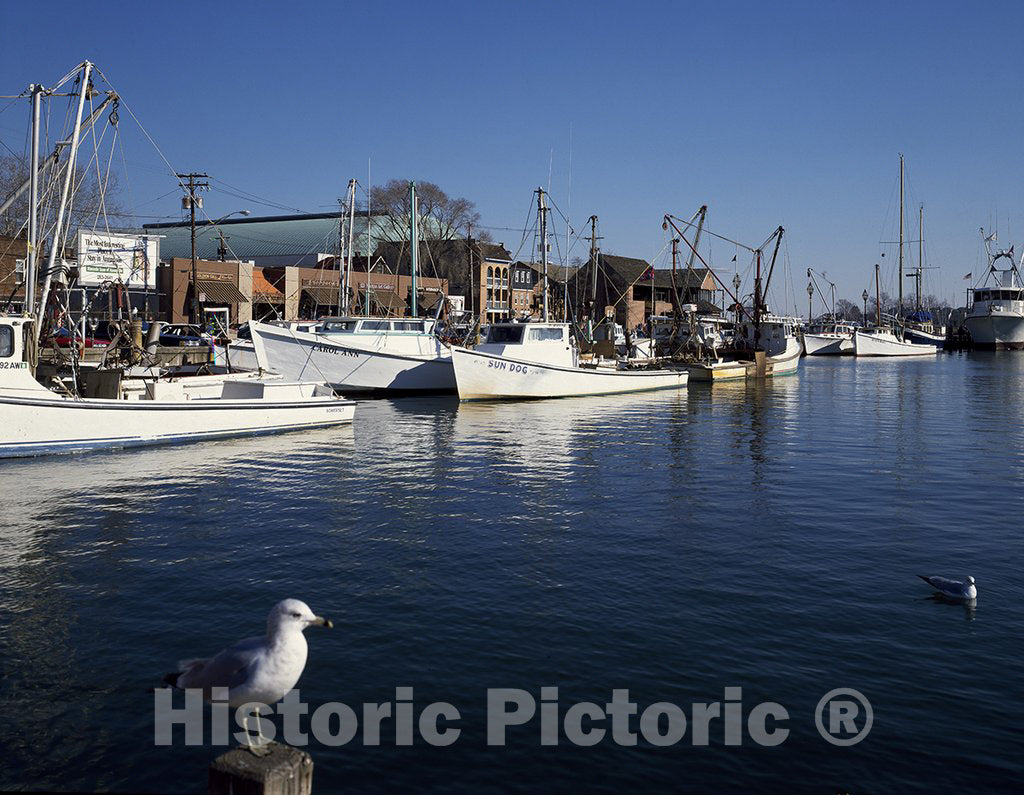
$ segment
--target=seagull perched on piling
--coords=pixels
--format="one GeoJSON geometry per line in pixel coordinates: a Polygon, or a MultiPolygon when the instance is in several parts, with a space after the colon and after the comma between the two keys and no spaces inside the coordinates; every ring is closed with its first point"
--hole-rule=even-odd
{"type": "MultiPolygon", "coordinates": [[[[179,689],[202,688],[206,700],[212,700],[211,688],[228,688],[228,706],[235,707],[252,702],[273,705],[295,686],[303,671],[307,659],[308,647],[302,630],[312,625],[330,628],[334,626],[330,619],[316,616],[304,602],[296,599],[285,599],[274,606],[268,617],[266,635],[243,640],[225,649],[212,658],[186,660],[179,663],[179,671],[164,676],[164,683],[179,689]]],[[[263,755],[269,752],[259,734],[260,744],[248,746],[255,755],[263,755]]]]}
{"type": "Polygon", "coordinates": [[[977,592],[974,576],[968,576],[965,582],[934,576],[917,575],[936,590],[943,597],[956,600],[972,600],[977,598],[977,592]]]}

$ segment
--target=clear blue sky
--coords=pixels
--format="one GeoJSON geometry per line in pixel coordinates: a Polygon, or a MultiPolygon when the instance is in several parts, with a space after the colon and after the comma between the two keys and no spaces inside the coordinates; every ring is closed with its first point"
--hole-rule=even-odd
{"type": "MultiPolygon", "coordinates": [[[[80,60],[91,59],[118,89],[176,169],[202,171],[263,198],[312,212],[331,209],[352,175],[365,182],[370,158],[374,183],[397,177],[430,180],[475,202],[485,224],[514,251],[525,219],[534,188],[550,184],[553,198],[581,228],[589,214],[599,214],[605,251],[652,259],[663,247],[662,215],[688,216],[707,202],[709,228],[745,242],[760,243],[779,223],[787,229],[787,252],[799,310],[806,312],[806,267],[826,270],[844,296],[855,299],[872,281],[873,264],[883,262],[883,288],[895,293],[894,248],[879,246],[895,234],[895,189],[899,151],[906,155],[912,238],[916,238],[916,203],[924,202],[929,291],[963,299],[964,274],[981,266],[978,228],[998,224],[1001,244],[1024,244],[1020,199],[1024,162],[1021,62],[1024,3],[907,2],[629,3],[494,2],[288,3],[33,3],[0,0],[0,94],[15,94],[34,81],[51,84],[80,60]]],[[[177,217],[179,197],[160,160],[122,111],[131,203],[143,215],[177,217]]],[[[0,141],[24,152],[26,109],[0,111],[0,141]]],[[[278,211],[214,191],[206,201],[212,217],[243,207],[267,215],[278,211]]],[[[712,262],[730,277],[733,248],[715,243],[712,262]]]]}

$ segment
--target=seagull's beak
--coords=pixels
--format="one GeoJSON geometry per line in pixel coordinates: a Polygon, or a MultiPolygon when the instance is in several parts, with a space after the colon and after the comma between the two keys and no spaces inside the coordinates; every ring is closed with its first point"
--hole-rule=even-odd
{"type": "Polygon", "coordinates": [[[330,629],[334,626],[332,621],[328,618],[320,617],[318,616],[313,618],[310,622],[311,625],[315,625],[330,629]]]}

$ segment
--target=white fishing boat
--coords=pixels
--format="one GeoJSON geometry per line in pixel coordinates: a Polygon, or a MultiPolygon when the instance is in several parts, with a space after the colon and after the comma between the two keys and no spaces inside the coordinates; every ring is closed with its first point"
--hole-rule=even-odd
{"type": "MultiPolygon", "coordinates": [[[[289,379],[323,381],[348,394],[368,393],[375,394],[451,393],[456,390],[450,350],[436,335],[436,319],[417,318],[417,297],[418,207],[414,183],[410,183],[410,240],[412,317],[398,318],[356,316],[349,313],[350,290],[348,284],[351,267],[351,244],[339,276],[340,316],[325,319],[312,328],[303,329],[299,324],[274,325],[256,322],[249,323],[253,346],[261,346],[269,369],[289,379]]],[[[355,180],[350,182],[349,208],[355,206],[355,180]]],[[[241,360],[245,360],[245,345],[240,345],[241,360]]]]}
{"type": "MultiPolygon", "coordinates": [[[[40,166],[38,147],[43,87],[32,86],[32,131],[29,176],[28,256],[25,267],[25,314],[0,316],[0,458],[188,441],[284,431],[352,423],[354,402],[336,397],[325,383],[288,383],[278,378],[262,378],[257,374],[169,378],[147,371],[134,378],[123,379],[128,367],[90,372],[90,379],[102,396],[83,397],[80,361],[56,362],[46,376],[53,390],[36,378],[45,372],[38,366],[40,332],[35,318],[52,318],[55,325],[78,329],[64,302],[49,302],[57,252],[67,250],[65,218],[71,205],[77,151],[83,127],[82,115],[92,87],[93,65],[84,61],[57,86],[77,77],[77,111],[64,155],[48,178],[53,186],[62,185],[52,224],[40,222],[41,201],[37,187],[40,166]],[[36,252],[45,248],[49,253],[38,303],[34,296],[40,267],[36,252]],[[55,230],[44,248],[40,227],[55,230]],[[69,369],[71,382],[61,376],[69,369]]],[[[117,273],[109,282],[122,286],[133,277],[117,273]]],[[[78,345],[72,335],[72,357],[77,357],[78,345]]]]}
{"type": "Polygon", "coordinates": [[[802,334],[805,355],[854,355],[854,337],[855,327],[851,324],[835,321],[828,321],[816,324],[802,334]]]}
{"type": "Polygon", "coordinates": [[[897,336],[890,328],[876,328],[874,329],[857,329],[854,336],[855,356],[860,357],[898,357],[921,356],[933,356],[940,350],[934,345],[913,343],[897,336]]]}
{"type": "MultiPolygon", "coordinates": [[[[765,314],[760,316],[760,323],[740,323],[735,330],[735,344],[741,348],[745,347],[754,352],[761,351],[765,352],[767,369],[764,375],[781,375],[793,373],[798,369],[802,352],[802,346],[795,332],[796,321],[792,318],[765,314]]],[[[752,354],[749,358],[757,360],[752,354]]]]}
{"type": "Polygon", "coordinates": [[[963,321],[970,335],[974,347],[992,350],[1024,350],[1024,291],[1019,270],[1013,259],[1013,247],[1006,251],[992,253],[990,245],[994,238],[993,234],[985,239],[989,262],[983,286],[972,291],[972,302],[963,321]],[[1011,265],[1006,269],[997,268],[997,262],[1004,257],[1011,265]]]}
{"type": "Polygon", "coordinates": [[[577,349],[571,340],[569,324],[553,323],[534,323],[524,324],[497,323],[489,325],[487,339],[472,350],[457,347],[452,349],[452,361],[459,397],[464,400],[553,398],[682,388],[686,386],[688,375],[685,369],[650,369],[629,367],[619,362],[586,365],[580,363],[577,349]]]}
{"type": "Polygon", "coordinates": [[[313,330],[307,331],[255,322],[250,323],[253,346],[262,346],[268,369],[288,379],[322,381],[347,394],[372,393],[406,394],[455,392],[456,386],[450,349],[434,335],[434,319],[339,317],[325,319],[313,330]]]}
{"type": "Polygon", "coordinates": [[[76,452],[87,450],[160,444],[287,431],[352,423],[355,403],[335,396],[324,384],[291,383],[275,379],[222,379],[217,397],[193,397],[187,378],[149,381],[145,393],[132,398],[87,398],[51,391],[34,378],[25,356],[25,340],[31,338],[33,321],[27,317],[0,317],[0,458],[76,452]]]}

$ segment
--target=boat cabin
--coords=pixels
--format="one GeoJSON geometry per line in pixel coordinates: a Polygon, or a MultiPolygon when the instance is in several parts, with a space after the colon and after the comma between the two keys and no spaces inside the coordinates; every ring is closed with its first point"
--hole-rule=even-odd
{"type": "Polygon", "coordinates": [[[569,325],[560,323],[493,323],[488,327],[486,338],[476,347],[477,351],[519,360],[574,368],[578,364],[577,350],[571,337],[569,325]]]}
{"type": "Polygon", "coordinates": [[[998,288],[984,288],[974,290],[974,301],[1019,301],[1024,300],[1022,293],[1024,290],[1017,288],[1012,289],[998,288]]]}
{"type": "Polygon", "coordinates": [[[328,334],[399,334],[403,335],[412,334],[432,334],[434,329],[434,321],[421,319],[337,317],[324,319],[315,330],[319,333],[328,334]]]}

